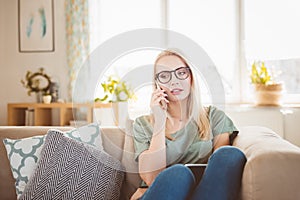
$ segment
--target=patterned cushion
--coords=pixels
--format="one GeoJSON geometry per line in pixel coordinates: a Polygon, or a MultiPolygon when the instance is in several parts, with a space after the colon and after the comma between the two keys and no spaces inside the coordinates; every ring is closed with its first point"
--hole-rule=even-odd
{"type": "Polygon", "coordinates": [[[10,163],[11,169],[14,177],[16,181],[15,185],[16,187],[16,192],[18,197],[21,195],[32,173],[36,166],[36,164],[40,155],[41,150],[44,143],[44,136],[35,136],[30,138],[18,139],[14,140],[10,139],[4,139],[3,141],[5,145],[10,163]]]}
{"type": "Polygon", "coordinates": [[[120,190],[124,175],[123,169],[119,161],[104,152],[91,146],[64,136],[62,132],[53,130],[49,130],[47,135],[45,141],[37,167],[34,173],[26,186],[24,191],[20,198],[21,199],[119,199],[120,194],[120,190]]]}
{"type": "Polygon", "coordinates": [[[92,123],[78,128],[73,129],[70,131],[66,132],[66,136],[67,136],[76,140],[89,144],[98,148],[102,151],[104,151],[102,143],[102,140],[100,132],[100,128],[98,124],[96,123],[92,123]]]}
{"type": "MultiPolygon", "coordinates": [[[[16,191],[18,198],[22,193],[27,183],[35,169],[40,156],[40,152],[42,148],[46,136],[44,135],[42,136],[36,136],[27,138],[12,140],[14,139],[4,139],[3,141],[5,145],[10,163],[11,169],[14,177],[16,181],[15,185],[16,187],[16,191]]],[[[65,132],[65,136],[88,144],[94,146],[100,150],[103,151],[102,141],[99,127],[97,123],[93,123],[77,128],[73,129],[69,131],[65,132]]]]}

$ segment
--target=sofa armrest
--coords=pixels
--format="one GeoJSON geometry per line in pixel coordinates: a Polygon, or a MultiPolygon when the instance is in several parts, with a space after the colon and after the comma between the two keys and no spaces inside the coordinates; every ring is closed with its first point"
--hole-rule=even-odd
{"type": "Polygon", "coordinates": [[[252,127],[242,127],[239,134],[234,141],[233,145],[241,149],[245,154],[247,158],[247,162],[245,166],[242,181],[241,196],[243,200],[253,200],[259,199],[270,200],[268,199],[277,200],[300,199],[300,192],[299,188],[300,182],[300,148],[283,139],[278,135],[268,128],[250,126],[252,127]]]}

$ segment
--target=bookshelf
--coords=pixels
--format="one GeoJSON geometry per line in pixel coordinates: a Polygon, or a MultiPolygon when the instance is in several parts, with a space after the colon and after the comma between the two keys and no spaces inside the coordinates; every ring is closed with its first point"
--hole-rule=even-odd
{"type": "Polygon", "coordinates": [[[48,104],[40,103],[8,103],[7,108],[7,124],[10,126],[24,126],[29,124],[25,122],[29,116],[32,121],[29,125],[38,126],[52,126],[52,112],[55,108],[58,112],[59,126],[70,126],[70,121],[74,119],[73,111],[77,109],[84,110],[84,119],[87,123],[91,123],[93,120],[93,108],[109,108],[113,106],[111,104],[95,103],[84,103],[80,104],[66,103],[52,103],[48,104]],[[30,117],[29,115],[33,115],[30,117]]]}

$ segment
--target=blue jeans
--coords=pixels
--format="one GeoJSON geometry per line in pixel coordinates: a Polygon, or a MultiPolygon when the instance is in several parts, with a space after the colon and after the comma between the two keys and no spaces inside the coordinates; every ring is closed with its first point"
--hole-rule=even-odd
{"type": "Polygon", "coordinates": [[[199,200],[233,200],[238,199],[239,195],[242,175],[244,166],[246,162],[246,157],[238,148],[231,146],[223,146],[216,150],[210,157],[208,163],[201,180],[198,185],[196,185],[195,178],[193,174],[189,168],[181,164],[177,164],[170,167],[161,172],[146,192],[141,198],[141,200],[182,200],[186,199],[199,200]]]}

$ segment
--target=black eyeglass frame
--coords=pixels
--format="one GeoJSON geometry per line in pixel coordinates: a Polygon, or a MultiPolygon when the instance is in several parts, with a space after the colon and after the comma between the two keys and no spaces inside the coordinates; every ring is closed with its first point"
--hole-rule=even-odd
{"type": "Polygon", "coordinates": [[[189,67],[180,67],[174,70],[168,71],[162,71],[158,73],[155,75],[155,79],[159,81],[160,83],[165,84],[169,82],[170,82],[170,81],[172,78],[172,72],[174,73],[176,78],[180,80],[184,80],[188,78],[190,76],[190,72],[191,72],[189,67]],[[180,70],[181,69],[187,69],[188,73],[187,77],[182,79],[183,78],[179,78],[176,73],[176,71],[180,70]],[[168,81],[166,82],[161,82],[159,78],[159,75],[162,73],[167,73],[165,72],[170,73],[170,77],[168,81]]]}

